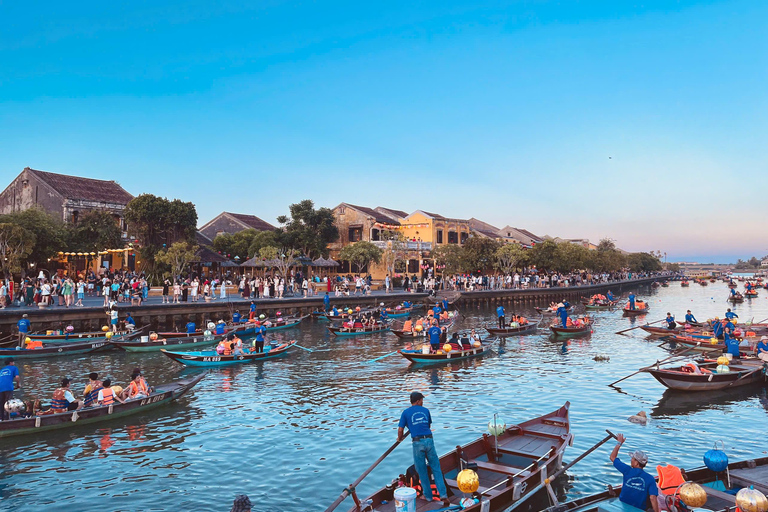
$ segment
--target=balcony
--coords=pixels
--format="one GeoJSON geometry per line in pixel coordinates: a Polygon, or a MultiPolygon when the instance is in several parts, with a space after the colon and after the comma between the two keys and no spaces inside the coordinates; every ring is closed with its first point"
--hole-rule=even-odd
{"type": "MultiPolygon", "coordinates": [[[[428,251],[432,250],[432,242],[416,242],[408,241],[404,243],[408,250],[421,251],[428,251]]],[[[388,241],[372,241],[371,243],[377,247],[383,250],[387,248],[388,241]]]]}

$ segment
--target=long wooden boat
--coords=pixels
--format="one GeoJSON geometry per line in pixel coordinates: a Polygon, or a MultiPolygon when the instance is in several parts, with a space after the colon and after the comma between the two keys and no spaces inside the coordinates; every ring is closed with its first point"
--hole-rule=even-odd
{"type": "Polygon", "coordinates": [[[705,323],[699,322],[693,322],[677,321],[678,326],[683,327],[687,326],[685,325],[689,325],[692,327],[705,327],[706,325],[705,323]]]}
{"type": "Polygon", "coordinates": [[[11,357],[15,359],[30,359],[54,357],[88,353],[112,348],[110,343],[105,340],[92,340],[94,341],[63,344],[43,345],[42,349],[4,349],[0,350],[0,359],[7,357],[11,357]]]}
{"type": "MultiPolygon", "coordinates": [[[[328,321],[342,320],[347,318],[351,315],[345,311],[349,308],[341,308],[338,315],[330,315],[331,312],[319,311],[313,311],[310,316],[319,320],[330,320],[328,321]]],[[[353,310],[352,315],[365,314],[371,314],[379,312],[378,306],[373,308],[363,308],[359,310],[353,310]]]]}
{"type": "Polygon", "coordinates": [[[387,308],[386,310],[389,318],[397,318],[409,316],[417,309],[422,309],[422,305],[417,306],[413,306],[406,308],[401,307],[400,309],[394,308],[387,308]]]}
{"type": "Polygon", "coordinates": [[[127,401],[123,404],[116,402],[110,405],[85,408],[80,410],[11,420],[0,422],[0,437],[7,437],[28,434],[38,434],[44,431],[68,428],[80,425],[108,421],[134,414],[140,414],[177,399],[187,392],[196,384],[205,377],[206,373],[202,373],[188,378],[157,386],[152,394],[146,398],[127,401]]]}
{"type": "Polygon", "coordinates": [[[646,303],[646,307],[645,307],[641,309],[635,309],[633,310],[626,307],[622,309],[624,317],[625,316],[638,316],[647,314],[649,310],[649,308],[646,303]]]}
{"type": "Polygon", "coordinates": [[[168,339],[160,338],[156,340],[140,341],[111,341],[110,344],[117,348],[132,352],[156,352],[166,348],[179,349],[209,346],[217,343],[221,340],[225,338],[226,334],[220,335],[203,335],[180,338],[172,338],[168,339]]]}
{"type": "MultiPolygon", "coordinates": [[[[562,407],[548,414],[509,427],[497,439],[487,434],[440,457],[440,464],[452,506],[458,508],[460,500],[466,496],[460,491],[456,480],[459,472],[469,466],[474,468],[479,478],[479,488],[475,494],[480,501],[463,509],[468,512],[498,512],[504,510],[514,510],[543,488],[545,479],[561,468],[564,450],[573,443],[573,436],[570,432],[569,408],[571,403],[567,402],[562,407]]],[[[394,512],[396,507],[393,497],[395,487],[391,485],[379,490],[369,497],[372,502],[371,510],[382,512],[394,512]]],[[[442,502],[428,502],[418,499],[416,508],[418,512],[443,510],[442,502]]],[[[348,512],[361,512],[361,507],[353,506],[348,512]]]]}
{"type": "Polygon", "coordinates": [[[708,286],[709,283],[705,280],[698,280],[698,284],[700,284],[702,286],[708,286]]]}
{"type": "MultiPolygon", "coordinates": [[[[267,332],[273,332],[271,331],[286,329],[295,327],[301,323],[304,319],[309,317],[311,315],[305,315],[301,316],[297,316],[283,317],[279,319],[268,319],[271,325],[266,326],[267,332]]],[[[236,331],[239,335],[244,336],[255,334],[256,330],[262,323],[257,324],[256,322],[246,322],[240,325],[239,325],[236,331]]]]}
{"type": "MultiPolygon", "coordinates": [[[[534,307],[533,309],[539,313],[543,315],[548,314],[554,315],[556,314],[556,310],[551,310],[553,309],[549,308],[534,307]]],[[[572,311],[573,305],[569,305],[565,310],[569,312],[572,311]]]]}
{"type": "Polygon", "coordinates": [[[516,327],[507,327],[502,329],[495,327],[485,327],[486,331],[493,336],[501,337],[523,335],[536,333],[538,329],[538,323],[528,323],[528,324],[516,327]]]}
{"type": "Polygon", "coordinates": [[[717,372],[717,362],[707,362],[697,365],[687,365],[663,368],[653,368],[645,370],[664,386],[671,389],[683,391],[709,391],[748,385],[765,379],[765,372],[764,368],[748,365],[730,364],[728,372],[717,372]]]}
{"type": "Polygon", "coordinates": [[[743,303],[744,301],[744,297],[740,295],[735,295],[737,296],[730,295],[727,300],[728,301],[732,303],[743,303]]]}
{"type": "MultiPolygon", "coordinates": [[[[35,341],[40,341],[46,344],[66,344],[82,342],[99,341],[106,341],[108,331],[103,331],[57,334],[31,334],[26,336],[35,341]]],[[[138,335],[138,331],[118,331],[111,334],[110,337],[117,337],[134,336],[138,335]]]]}
{"type": "Polygon", "coordinates": [[[397,352],[412,364],[436,364],[461,360],[481,356],[487,354],[490,350],[490,345],[483,344],[479,347],[474,347],[463,350],[452,350],[448,352],[440,350],[436,353],[424,353],[420,350],[415,349],[411,350],[404,349],[397,352]]]}
{"type": "Polygon", "coordinates": [[[758,297],[758,293],[755,291],[751,292],[745,292],[744,297],[747,298],[756,298],[758,297]]]}
{"type": "MultiPolygon", "coordinates": [[[[413,339],[426,338],[427,334],[428,326],[420,331],[406,331],[399,329],[390,328],[390,331],[394,334],[399,338],[413,339]]],[[[448,322],[438,322],[438,326],[442,328],[442,327],[451,328],[454,324],[458,317],[458,313],[450,318],[448,322]]]]}
{"type": "Polygon", "coordinates": [[[563,327],[555,325],[550,325],[550,329],[555,337],[573,337],[585,335],[592,333],[593,322],[591,322],[579,327],[563,327]]]}
{"type": "Polygon", "coordinates": [[[690,285],[690,283],[688,281],[684,280],[680,282],[682,288],[683,287],[689,287],[690,285]]]}
{"type": "Polygon", "coordinates": [[[232,365],[250,363],[258,361],[271,359],[284,356],[290,348],[297,343],[296,339],[291,341],[274,345],[265,345],[265,351],[260,353],[255,352],[242,355],[220,355],[214,351],[177,352],[161,349],[162,353],[171,359],[186,366],[206,367],[217,366],[228,366],[232,365]]]}
{"type": "MultiPolygon", "coordinates": [[[[723,473],[716,473],[705,467],[701,467],[684,472],[684,480],[702,485],[707,495],[707,501],[703,506],[694,510],[707,511],[716,511],[737,510],[735,492],[741,488],[752,486],[764,493],[768,493],[768,457],[753,459],[728,463],[728,479],[723,479],[723,473]]],[[[548,508],[542,512],[590,512],[605,511],[616,512],[632,510],[630,507],[620,502],[618,497],[622,486],[618,483],[607,490],[548,508]]]]}
{"type": "Polygon", "coordinates": [[[358,327],[343,327],[329,326],[327,327],[330,333],[336,336],[353,336],[364,335],[388,331],[390,328],[388,324],[380,323],[372,326],[358,327]]]}
{"type": "Polygon", "coordinates": [[[739,286],[735,283],[729,283],[728,286],[728,288],[733,289],[737,288],[739,286]]]}
{"type": "MultiPolygon", "coordinates": [[[[676,335],[667,338],[667,343],[684,346],[691,347],[700,352],[714,352],[718,351],[722,352],[727,349],[723,341],[716,338],[714,343],[712,337],[699,335],[676,335]]],[[[741,354],[749,355],[753,355],[754,351],[748,346],[740,345],[739,350],[741,354]]]]}
{"type": "Polygon", "coordinates": [[[644,325],[639,328],[655,337],[662,337],[671,336],[676,334],[685,332],[684,328],[678,328],[670,329],[666,327],[657,327],[648,325],[644,325]]]}

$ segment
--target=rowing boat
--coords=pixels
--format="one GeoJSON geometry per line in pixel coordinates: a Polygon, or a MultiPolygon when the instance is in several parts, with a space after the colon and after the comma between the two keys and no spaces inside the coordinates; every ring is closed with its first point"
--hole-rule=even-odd
{"type": "Polygon", "coordinates": [[[585,309],[590,310],[608,310],[612,309],[616,306],[617,302],[609,302],[607,303],[599,303],[593,304],[585,303],[584,305],[585,309]]]}
{"type": "MultiPolygon", "coordinates": [[[[716,511],[737,510],[736,493],[739,489],[752,486],[764,493],[768,493],[768,457],[741,461],[729,463],[727,467],[727,479],[723,478],[723,472],[717,473],[706,467],[701,467],[685,472],[684,480],[696,483],[702,486],[706,494],[706,502],[694,510],[707,511],[716,511]]],[[[618,497],[621,490],[621,485],[611,486],[607,490],[548,508],[543,512],[593,512],[597,511],[616,512],[636,510],[620,502],[618,497]]]]}
{"type": "Polygon", "coordinates": [[[730,295],[727,300],[730,302],[735,303],[743,303],[744,301],[744,297],[740,295],[730,295]]]}
{"type": "Polygon", "coordinates": [[[684,327],[688,325],[692,327],[704,327],[705,325],[704,323],[700,322],[685,322],[677,321],[677,324],[682,327],[684,327]]]}
{"type": "Polygon", "coordinates": [[[44,431],[68,428],[83,424],[87,424],[108,421],[130,415],[139,414],[168,403],[179,398],[205,377],[206,373],[202,373],[194,376],[158,386],[154,390],[147,398],[128,400],[123,404],[118,402],[108,405],[85,408],[79,410],[4,421],[0,422],[0,438],[28,434],[37,434],[44,431]]]}
{"type": "Polygon", "coordinates": [[[372,326],[356,327],[342,327],[328,326],[327,328],[332,335],[339,336],[353,336],[370,334],[384,332],[390,329],[388,325],[384,323],[378,323],[372,326]]]}
{"type": "Polygon", "coordinates": [[[109,341],[112,346],[131,352],[156,352],[166,348],[179,349],[208,346],[216,343],[225,338],[226,334],[218,335],[211,334],[168,339],[160,338],[153,340],[149,339],[146,341],[109,341]]]}
{"type": "Polygon", "coordinates": [[[486,327],[486,330],[490,335],[500,337],[522,335],[535,333],[538,329],[538,324],[530,323],[525,325],[514,327],[498,328],[490,327],[486,327]]]}
{"type": "Polygon", "coordinates": [[[178,352],[161,349],[162,353],[171,359],[186,366],[228,366],[238,364],[250,363],[258,361],[276,358],[285,355],[290,348],[298,342],[294,340],[289,342],[265,346],[265,351],[260,353],[256,352],[248,353],[241,355],[220,355],[215,351],[178,352]]]}
{"type": "MultiPolygon", "coordinates": [[[[557,312],[556,309],[536,307],[534,307],[534,310],[543,315],[546,314],[550,314],[554,315],[558,313],[557,312]]],[[[574,306],[570,305],[566,308],[566,311],[571,311],[573,307],[574,306]]]]}
{"type": "MultiPolygon", "coordinates": [[[[697,335],[675,335],[667,338],[667,343],[691,347],[697,351],[709,352],[720,351],[726,351],[725,343],[717,338],[712,338],[711,336],[697,335]]],[[[755,354],[750,345],[740,345],[739,348],[740,353],[750,355],[755,354]]]]}
{"type": "Polygon", "coordinates": [[[57,334],[29,334],[27,337],[35,341],[40,341],[47,345],[58,344],[66,344],[82,342],[99,341],[106,341],[108,332],[110,337],[117,337],[134,336],[138,334],[137,331],[120,331],[114,332],[101,330],[89,332],[57,334]]]}
{"type": "MultiPolygon", "coordinates": [[[[570,403],[566,402],[564,406],[553,412],[516,425],[511,425],[496,438],[485,434],[466,445],[460,446],[439,458],[453,511],[459,509],[459,501],[468,496],[459,491],[457,480],[458,472],[472,467],[479,477],[479,487],[474,495],[479,502],[462,509],[468,512],[495,512],[504,510],[513,511],[544,487],[547,476],[561,468],[564,450],[573,443],[573,436],[570,432],[569,409],[570,403]]],[[[393,494],[396,487],[391,485],[381,489],[369,497],[372,503],[366,510],[375,510],[379,512],[394,512],[396,505],[393,494]]],[[[444,510],[441,502],[417,500],[417,512],[444,510]]],[[[354,506],[348,512],[361,512],[362,507],[354,506]]],[[[406,484],[403,477],[402,484],[406,484]]]]}
{"type": "MultiPolygon", "coordinates": [[[[394,334],[399,338],[405,338],[409,339],[418,338],[427,338],[428,325],[420,331],[413,330],[411,331],[406,331],[398,329],[390,328],[390,331],[394,334]]],[[[458,314],[451,316],[448,322],[442,323],[438,322],[438,326],[442,328],[443,327],[449,328],[453,326],[455,322],[458,317],[458,314]]]]}
{"type": "Polygon", "coordinates": [[[626,307],[623,310],[623,315],[626,316],[637,316],[647,314],[650,308],[646,305],[647,306],[641,309],[635,309],[633,310],[626,307]]]}
{"type": "Polygon", "coordinates": [[[78,354],[83,354],[107,349],[111,348],[110,343],[105,340],[94,340],[87,342],[71,342],[67,344],[63,344],[43,345],[43,348],[37,349],[24,349],[20,348],[14,349],[0,349],[0,358],[7,357],[11,357],[15,359],[30,359],[54,357],[78,354]]]}
{"type": "Polygon", "coordinates": [[[398,353],[412,364],[436,364],[455,361],[482,356],[490,351],[490,346],[485,343],[480,346],[462,350],[453,350],[446,352],[440,349],[435,353],[424,353],[423,350],[409,349],[398,350],[398,353]]]}
{"type": "Polygon", "coordinates": [[[640,329],[656,337],[665,337],[674,335],[678,333],[684,332],[684,329],[678,328],[670,329],[666,327],[657,327],[648,325],[640,326],[640,329]]]}
{"type": "Polygon", "coordinates": [[[747,385],[764,380],[764,370],[754,365],[746,365],[732,364],[727,366],[728,371],[718,371],[719,365],[714,361],[709,361],[698,365],[690,363],[686,365],[663,368],[652,368],[644,370],[649,373],[663,385],[671,389],[683,391],[710,391],[747,385]]]}
{"type": "Polygon", "coordinates": [[[555,337],[575,337],[592,333],[593,321],[585,322],[582,326],[563,327],[558,323],[550,325],[550,329],[555,337]]]}
{"type": "MultiPolygon", "coordinates": [[[[299,324],[310,315],[296,316],[278,318],[274,320],[269,320],[264,324],[268,332],[285,329],[292,328],[299,324]]],[[[256,330],[263,322],[245,322],[239,326],[236,330],[237,333],[242,336],[247,336],[255,334],[256,330]]]]}
{"type": "Polygon", "coordinates": [[[681,287],[689,287],[690,285],[688,281],[681,281],[681,287]]]}

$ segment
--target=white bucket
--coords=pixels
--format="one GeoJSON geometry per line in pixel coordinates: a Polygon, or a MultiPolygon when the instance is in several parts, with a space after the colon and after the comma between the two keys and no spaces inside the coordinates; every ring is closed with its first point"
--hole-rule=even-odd
{"type": "Polygon", "coordinates": [[[725,357],[730,361],[732,361],[733,357],[733,354],[729,353],[725,353],[725,357]]]}
{"type": "Polygon", "coordinates": [[[149,340],[149,336],[145,335],[144,335],[142,336],[141,337],[141,343],[147,343],[149,340]]]}
{"type": "Polygon", "coordinates": [[[429,354],[430,352],[430,345],[426,344],[425,344],[423,345],[422,346],[422,354],[429,354]]]}
{"type": "Polygon", "coordinates": [[[417,493],[415,489],[408,487],[399,487],[394,492],[395,512],[416,512],[416,503],[417,493]]]}

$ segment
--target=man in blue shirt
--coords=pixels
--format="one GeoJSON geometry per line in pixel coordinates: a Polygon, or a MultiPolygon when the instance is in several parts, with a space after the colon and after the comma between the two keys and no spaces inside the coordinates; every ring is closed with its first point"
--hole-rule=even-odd
{"type": "Polygon", "coordinates": [[[449,305],[448,300],[444,298],[442,302],[442,309],[447,312],[448,310],[449,305]]]}
{"type": "Polygon", "coordinates": [[[615,298],[610,290],[609,290],[606,295],[606,297],[609,301],[614,302],[615,300],[615,298]]]}
{"type": "Polygon", "coordinates": [[[560,318],[563,329],[567,327],[568,312],[564,304],[559,302],[556,313],[560,318]]]}
{"type": "Polygon", "coordinates": [[[672,330],[676,328],[676,323],[675,319],[671,314],[669,311],[666,316],[665,320],[667,324],[667,329],[672,330]]]}
{"type": "Polygon", "coordinates": [[[30,323],[28,319],[28,314],[23,314],[21,319],[17,323],[19,334],[19,345],[23,347],[24,345],[24,341],[28,334],[30,329],[30,323]]]}
{"type": "Polygon", "coordinates": [[[405,439],[404,429],[406,425],[411,434],[414,465],[419,476],[420,484],[426,501],[432,501],[433,497],[427,466],[431,469],[439,495],[444,507],[449,507],[451,503],[447,497],[447,491],[440,464],[439,458],[435,449],[431,427],[431,416],[429,410],[423,406],[424,396],[418,392],[412,392],[410,396],[411,407],[403,411],[398,426],[398,441],[405,439]]]}
{"type": "Polygon", "coordinates": [[[386,309],[381,309],[380,314],[380,320],[381,322],[385,322],[388,321],[388,314],[386,309]]]}
{"type": "Polygon", "coordinates": [[[723,332],[724,342],[726,346],[726,352],[731,354],[735,358],[740,358],[739,345],[739,340],[733,337],[733,332],[735,328],[734,324],[728,320],[725,324],[723,328],[723,332]]]}
{"type": "Polygon", "coordinates": [[[131,330],[135,329],[135,321],[132,317],[130,313],[128,313],[126,318],[124,322],[127,330],[131,330]]]}
{"type": "Polygon", "coordinates": [[[631,464],[627,465],[618,459],[618,453],[626,438],[621,434],[617,434],[618,443],[614,448],[609,457],[615,468],[623,474],[623,483],[619,499],[623,503],[644,511],[651,507],[655,512],[659,512],[658,497],[658,489],[654,478],[643,470],[647,463],[647,457],[645,453],[639,450],[631,454],[631,464]]]}
{"type": "Polygon", "coordinates": [[[692,315],[691,310],[687,310],[687,314],[685,315],[685,319],[686,323],[690,324],[694,323],[698,323],[694,315],[692,315]]]}
{"type": "Polygon", "coordinates": [[[756,354],[759,359],[764,362],[768,362],[768,336],[762,336],[756,348],[756,354]]]}
{"type": "Polygon", "coordinates": [[[504,308],[500,303],[496,309],[496,310],[498,318],[498,328],[500,329],[504,329],[505,327],[505,310],[504,308]]]}
{"type": "Polygon", "coordinates": [[[225,323],[221,320],[219,320],[216,325],[215,328],[215,333],[216,335],[220,335],[224,334],[225,328],[225,323]]]}
{"type": "Polygon", "coordinates": [[[339,315],[339,312],[335,305],[331,311],[330,316],[334,316],[334,317],[339,315]]]}
{"type": "Polygon", "coordinates": [[[12,358],[7,358],[5,361],[5,365],[0,371],[0,420],[10,419],[10,415],[5,410],[5,403],[13,398],[14,381],[18,383],[18,387],[21,387],[21,381],[19,372],[12,358]]]}
{"type": "Polygon", "coordinates": [[[730,291],[731,296],[735,297],[737,294],[737,293],[735,288],[731,288],[730,291]]]}
{"type": "Polygon", "coordinates": [[[323,299],[324,307],[324,311],[327,313],[330,309],[330,298],[328,292],[326,292],[324,297],[323,299]]]}
{"type": "Polygon", "coordinates": [[[233,313],[232,320],[234,324],[236,324],[241,322],[241,316],[238,310],[233,313]]]}
{"type": "Polygon", "coordinates": [[[730,308],[728,308],[726,313],[725,314],[725,318],[728,318],[726,319],[731,320],[735,318],[738,318],[738,315],[732,312],[730,308]]]}
{"type": "Polygon", "coordinates": [[[191,321],[186,324],[187,333],[189,334],[193,334],[196,330],[196,324],[192,321],[191,321]]]}
{"type": "Polygon", "coordinates": [[[254,320],[256,316],[256,305],[254,301],[251,301],[249,308],[249,320],[254,320]]]}
{"type": "Polygon", "coordinates": [[[440,343],[441,329],[436,325],[436,321],[433,320],[432,326],[428,329],[427,333],[433,353],[440,349],[440,343]]]}
{"type": "Polygon", "coordinates": [[[439,316],[441,312],[441,308],[439,303],[436,303],[436,304],[432,309],[434,317],[435,318],[439,318],[439,316]]]}
{"type": "Polygon", "coordinates": [[[263,351],[265,341],[265,337],[267,330],[264,325],[260,325],[256,330],[256,337],[253,343],[254,351],[258,353],[262,353],[263,351]]]}
{"type": "Polygon", "coordinates": [[[631,310],[635,310],[635,296],[631,291],[628,297],[629,301],[629,309],[631,310]]]}
{"type": "Polygon", "coordinates": [[[723,337],[723,331],[724,327],[718,317],[715,317],[715,318],[712,323],[713,334],[715,338],[722,339],[723,337]]]}

